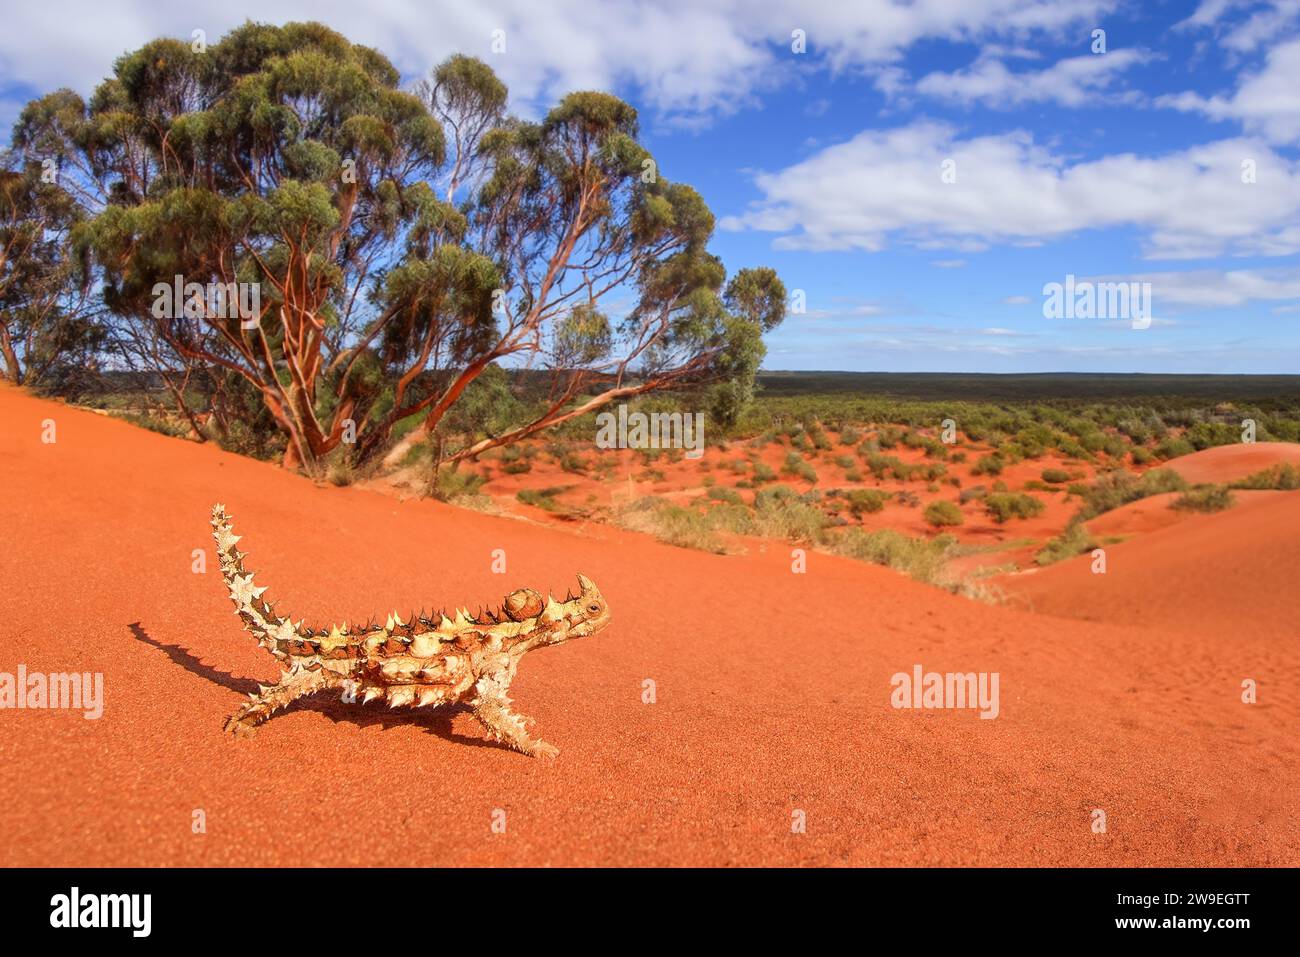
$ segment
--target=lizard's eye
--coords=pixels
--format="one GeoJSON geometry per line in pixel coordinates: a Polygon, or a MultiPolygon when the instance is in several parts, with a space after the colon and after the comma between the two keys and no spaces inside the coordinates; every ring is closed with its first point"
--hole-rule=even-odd
{"type": "Polygon", "coordinates": [[[598,613],[601,607],[597,604],[593,603],[588,606],[588,611],[594,613],[598,613]]]}

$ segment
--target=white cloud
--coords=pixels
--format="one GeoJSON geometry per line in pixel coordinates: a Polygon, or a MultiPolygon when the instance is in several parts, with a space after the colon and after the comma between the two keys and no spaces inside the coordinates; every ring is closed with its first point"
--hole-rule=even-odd
{"type": "Polygon", "coordinates": [[[320,0],[310,5],[284,0],[201,0],[183,5],[165,6],[138,0],[108,4],[98,0],[46,0],[6,6],[0,39],[0,86],[20,84],[44,91],[67,85],[85,94],[110,72],[115,57],[160,35],[188,38],[195,28],[205,29],[210,42],[246,19],[276,23],[313,18],[389,55],[407,77],[419,76],[454,51],[477,55],[488,61],[510,86],[518,109],[539,108],[572,89],[632,87],[655,112],[687,116],[730,111],[746,103],[767,84],[779,82],[809,63],[837,69],[875,69],[896,61],[914,42],[936,39],[982,42],[1058,33],[1074,24],[1094,22],[1115,0],[933,0],[806,3],[799,0],[661,0],[653,5],[634,0],[550,0],[497,0],[490,2],[387,0],[320,0]],[[807,31],[808,53],[799,58],[790,52],[790,32],[797,28],[807,31]],[[506,53],[491,53],[491,33],[505,30],[506,53]]]}
{"type": "Polygon", "coordinates": [[[1101,279],[1119,279],[1151,283],[1153,300],[1160,306],[1168,304],[1197,308],[1235,308],[1255,302],[1271,302],[1300,299],[1300,267],[1268,270],[1199,270],[1152,272],[1120,277],[1097,277],[1101,279]]]}
{"type": "Polygon", "coordinates": [[[1188,29],[1215,25],[1234,9],[1249,5],[1250,0],[1202,0],[1193,13],[1182,21],[1175,25],[1177,29],[1188,29]]]}
{"type": "Polygon", "coordinates": [[[1233,120],[1241,123],[1248,132],[1261,136],[1274,143],[1292,143],[1300,141],[1300,40],[1293,40],[1270,49],[1263,69],[1244,77],[1232,95],[1204,97],[1191,91],[1157,98],[1156,104],[1186,112],[1201,112],[1215,120],[1233,120]]]}
{"type": "Polygon", "coordinates": [[[866,317],[878,316],[886,311],[883,305],[871,302],[864,302],[851,305],[844,305],[833,308],[811,309],[799,314],[799,319],[816,320],[856,320],[866,317]]]}
{"type": "Polygon", "coordinates": [[[1013,72],[1000,60],[985,53],[968,68],[950,73],[932,72],[917,82],[916,89],[918,93],[967,105],[981,103],[996,108],[1011,108],[1034,102],[1053,102],[1065,107],[1080,107],[1112,101],[1119,96],[1110,89],[1120,73],[1134,65],[1149,62],[1151,54],[1142,50],[1125,49],[1101,54],[1089,54],[1061,60],[1044,69],[1013,72]]]}
{"type": "Polygon", "coordinates": [[[1249,0],[1204,0],[1192,15],[1179,23],[1177,27],[1184,30],[1211,27],[1224,34],[1219,41],[1223,47],[1237,53],[1248,53],[1264,45],[1292,26],[1300,17],[1300,0],[1275,0],[1260,5],[1249,0]],[[1245,19],[1223,30],[1231,13],[1252,7],[1256,8],[1245,19]]]}
{"type": "Polygon", "coordinates": [[[1155,157],[1121,154],[1072,163],[1037,144],[1024,131],[962,139],[951,126],[921,120],[908,126],[863,132],[780,171],[757,174],[755,182],[763,197],[743,213],[721,219],[723,229],[773,231],[777,248],[879,251],[892,244],[965,250],[996,244],[1021,246],[1058,239],[1082,230],[1135,226],[1141,233],[1145,256],[1158,259],[1199,258],[1225,254],[1285,255],[1300,251],[1300,167],[1255,140],[1226,140],[1155,157]],[[1242,183],[1241,164],[1247,157],[1257,164],[1257,183],[1242,183]],[[957,177],[946,184],[941,176],[948,160],[957,177]]]}
{"type": "Polygon", "coordinates": [[[1240,53],[1247,53],[1265,45],[1278,36],[1280,32],[1291,28],[1300,16],[1300,3],[1295,0],[1283,0],[1255,13],[1246,20],[1230,31],[1223,41],[1225,47],[1240,53]]]}

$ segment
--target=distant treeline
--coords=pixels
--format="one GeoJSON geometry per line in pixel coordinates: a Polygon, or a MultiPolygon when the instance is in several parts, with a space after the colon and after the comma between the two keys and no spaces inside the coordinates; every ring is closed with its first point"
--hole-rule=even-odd
{"type": "Polygon", "coordinates": [[[1001,374],[971,373],[909,373],[814,371],[776,371],[759,373],[756,380],[763,394],[773,397],[856,394],[922,400],[983,401],[1119,400],[1186,399],[1204,403],[1281,401],[1291,406],[1300,401],[1300,375],[1251,375],[1068,373],[1001,374]]]}

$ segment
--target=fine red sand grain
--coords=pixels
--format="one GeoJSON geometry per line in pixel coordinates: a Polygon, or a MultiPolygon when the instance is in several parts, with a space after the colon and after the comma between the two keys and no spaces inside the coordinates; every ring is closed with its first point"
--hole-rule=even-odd
{"type": "Polygon", "coordinates": [[[726,557],[674,548],[604,526],[559,529],[356,489],[322,488],[270,465],[143,431],[121,422],[0,388],[0,671],[97,671],[105,674],[105,714],[96,722],[69,711],[0,711],[0,863],[8,865],[592,865],[1297,865],[1296,811],[1299,660],[1293,590],[1300,549],[1300,493],[1280,493],[1113,547],[1109,575],[1081,577],[1078,561],[1023,578],[1037,611],[975,604],[878,568],[812,552],[805,574],[793,574],[788,545],[726,557]],[[489,742],[469,715],[354,706],[318,697],[277,716],[249,741],[223,735],[222,719],[278,666],[239,629],[213,561],[207,514],[216,501],[227,503],[259,581],[293,613],[316,623],[437,605],[486,603],[523,584],[563,592],[581,570],[603,588],[615,621],[602,635],[528,655],[512,690],[519,708],[562,753],[553,764],[527,758],[489,742]],[[927,670],[999,672],[1001,716],[983,721],[972,710],[894,710],[889,677],[918,663],[927,670]],[[1258,704],[1240,701],[1244,678],[1258,681],[1258,704]],[[492,574],[493,549],[506,550],[507,574],[492,574]],[[57,442],[41,444],[42,420],[56,421],[57,442]],[[1093,832],[1093,809],[1105,811],[1106,832],[1093,832]],[[207,556],[207,572],[192,571],[195,549],[207,556]],[[806,833],[791,833],[796,811],[806,814],[806,833]],[[193,833],[195,811],[203,811],[207,833],[193,833]]]}

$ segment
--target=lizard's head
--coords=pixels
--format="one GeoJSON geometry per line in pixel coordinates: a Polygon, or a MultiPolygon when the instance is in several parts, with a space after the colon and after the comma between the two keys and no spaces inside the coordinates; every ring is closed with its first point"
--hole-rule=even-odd
{"type": "Polygon", "coordinates": [[[543,614],[543,620],[548,620],[557,625],[551,631],[547,643],[551,644],[592,635],[604,629],[611,622],[608,605],[600,591],[591,580],[579,573],[580,592],[576,597],[570,596],[563,602],[550,601],[543,614]]]}

